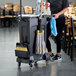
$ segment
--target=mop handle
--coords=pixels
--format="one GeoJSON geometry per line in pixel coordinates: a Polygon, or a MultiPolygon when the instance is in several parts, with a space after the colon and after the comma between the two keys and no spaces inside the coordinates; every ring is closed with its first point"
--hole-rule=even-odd
{"type": "Polygon", "coordinates": [[[40,19],[42,19],[42,6],[43,0],[41,0],[41,8],[40,15],[40,19]]]}
{"type": "Polygon", "coordinates": [[[38,25],[39,25],[38,29],[40,30],[41,26],[42,14],[42,6],[43,0],[41,0],[41,5],[40,16],[38,25]]]}

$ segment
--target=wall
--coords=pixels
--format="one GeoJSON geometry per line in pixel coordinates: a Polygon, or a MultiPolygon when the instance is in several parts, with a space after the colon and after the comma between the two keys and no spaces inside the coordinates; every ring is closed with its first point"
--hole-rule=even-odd
{"type": "MultiPolygon", "coordinates": [[[[36,2],[36,0],[22,0],[23,4],[23,6],[28,5],[33,6],[31,7],[35,8],[36,2]]],[[[16,3],[14,4],[19,3],[19,0],[0,0],[0,4],[11,3],[16,3]]],[[[76,0],[68,0],[71,2],[76,2],[76,0]]]]}
{"type": "Polygon", "coordinates": [[[76,2],[76,0],[69,0],[69,2],[76,2]]]}
{"type": "MultiPolygon", "coordinates": [[[[22,0],[23,6],[28,5],[33,7],[34,8],[36,4],[36,0],[22,0]]],[[[13,4],[19,3],[19,0],[0,0],[0,4],[11,3],[15,3],[13,4]]]]}

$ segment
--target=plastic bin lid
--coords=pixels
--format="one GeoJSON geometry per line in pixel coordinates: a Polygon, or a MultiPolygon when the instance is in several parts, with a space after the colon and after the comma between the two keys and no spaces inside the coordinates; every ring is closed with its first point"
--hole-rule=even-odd
{"type": "MultiPolygon", "coordinates": [[[[39,14],[23,14],[20,16],[24,17],[39,17],[41,15],[39,14]]],[[[41,14],[44,15],[46,14],[41,14]]],[[[17,15],[19,16],[21,15],[17,15]]]]}
{"type": "MultiPolygon", "coordinates": [[[[37,14],[39,15],[31,14],[23,14],[20,16],[24,17],[39,17],[41,15],[37,14]]],[[[17,15],[19,16],[21,15],[17,15]]]]}

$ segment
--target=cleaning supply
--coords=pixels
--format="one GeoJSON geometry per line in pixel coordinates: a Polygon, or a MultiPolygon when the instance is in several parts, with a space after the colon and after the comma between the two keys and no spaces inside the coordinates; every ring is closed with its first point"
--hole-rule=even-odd
{"type": "Polygon", "coordinates": [[[57,34],[56,22],[55,18],[53,16],[50,20],[50,23],[51,33],[53,36],[57,36],[58,32],[57,34]]]}
{"type": "Polygon", "coordinates": [[[47,14],[46,11],[46,3],[44,1],[42,4],[42,13],[47,14]]]}
{"type": "Polygon", "coordinates": [[[40,35],[39,33],[41,32],[38,30],[36,32],[37,36],[36,37],[36,54],[39,54],[39,50],[40,44],[39,46],[40,42],[39,44],[40,38],[39,39],[40,35]]]}
{"type": "Polygon", "coordinates": [[[50,5],[51,4],[47,2],[46,5],[47,11],[47,15],[51,15],[50,5]]]}
{"type": "Polygon", "coordinates": [[[41,33],[38,29],[37,31],[37,35],[36,40],[36,54],[43,54],[47,53],[46,46],[46,44],[44,40],[44,31],[43,29],[41,33]]]}
{"type": "Polygon", "coordinates": [[[40,11],[41,0],[37,0],[36,7],[36,13],[38,13],[39,15],[40,11]]]}
{"type": "Polygon", "coordinates": [[[44,39],[44,31],[43,29],[41,33],[42,39],[42,54],[43,54],[47,53],[45,40],[44,39]]]}

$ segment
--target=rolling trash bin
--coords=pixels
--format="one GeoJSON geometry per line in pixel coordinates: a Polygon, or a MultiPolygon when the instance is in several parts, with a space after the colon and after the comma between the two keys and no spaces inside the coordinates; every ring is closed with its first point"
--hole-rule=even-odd
{"type": "Polygon", "coordinates": [[[41,22],[40,25],[40,29],[37,28],[39,28],[39,17],[38,16],[36,17],[27,17],[26,16],[22,17],[22,18],[19,22],[19,30],[20,44],[16,44],[15,56],[16,54],[17,58],[17,61],[20,68],[22,62],[23,63],[29,63],[29,64],[31,67],[33,62],[37,64],[37,61],[44,60],[49,60],[49,56],[46,49],[46,44],[47,30],[46,31],[47,25],[47,21],[46,23],[47,19],[47,16],[43,16],[41,21],[40,22],[41,22]],[[21,50],[22,45],[25,49],[26,47],[28,51],[18,50],[20,48],[18,47],[19,45],[21,50]]]}
{"type": "MultiPolygon", "coordinates": [[[[36,67],[37,65],[37,61],[44,60],[42,59],[46,60],[47,59],[48,61],[49,56],[46,50],[46,43],[45,45],[46,41],[47,34],[46,36],[47,29],[46,31],[47,24],[47,20],[48,16],[44,15],[37,15],[33,14],[32,15],[28,14],[22,15],[22,14],[20,11],[20,15],[19,17],[18,15],[19,19],[19,31],[20,43],[17,43],[16,46],[15,55],[17,56],[17,60],[19,68],[20,68],[22,62],[23,63],[28,63],[32,68],[32,65],[33,61],[36,67]],[[42,17],[40,20],[40,16],[42,17]],[[40,25],[40,29],[39,26],[39,24],[40,25]],[[36,32],[37,30],[37,34],[36,32]],[[39,31],[38,29],[39,28],[39,31]]],[[[21,1],[20,3],[22,7],[21,1]]],[[[20,9],[21,12],[21,6],[20,9]]]]}

